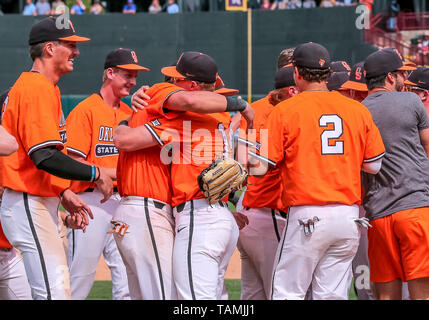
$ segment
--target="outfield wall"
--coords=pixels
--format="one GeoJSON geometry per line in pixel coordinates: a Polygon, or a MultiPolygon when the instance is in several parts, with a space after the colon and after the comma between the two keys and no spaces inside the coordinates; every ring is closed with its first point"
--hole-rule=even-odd
{"type": "MultiPolygon", "coordinates": [[[[187,50],[200,51],[213,56],[218,63],[219,71],[227,86],[239,89],[242,94],[247,94],[248,62],[248,17],[246,12],[201,12],[171,15],[164,13],[154,15],[143,13],[134,15],[108,14],[97,16],[73,16],[72,20],[78,34],[90,37],[92,41],[78,45],[81,53],[75,61],[75,71],[63,77],[59,83],[63,95],[76,94],[87,95],[98,90],[100,86],[105,56],[110,50],[118,47],[131,48],[135,50],[142,65],[148,67],[152,70],[138,77],[138,85],[162,81],[161,68],[176,61],[180,53],[187,50]]],[[[352,64],[362,60],[375,49],[370,45],[363,43],[363,31],[356,28],[355,23],[357,16],[354,7],[336,7],[293,10],[269,11],[254,11],[251,18],[252,66],[251,70],[252,94],[264,94],[272,89],[277,57],[281,50],[309,40],[326,45],[334,60],[345,60],[352,64]]],[[[28,33],[33,23],[41,17],[26,17],[16,15],[0,16],[0,86],[0,90],[5,89],[16,80],[20,73],[31,68],[31,61],[28,54],[28,33]]]]}

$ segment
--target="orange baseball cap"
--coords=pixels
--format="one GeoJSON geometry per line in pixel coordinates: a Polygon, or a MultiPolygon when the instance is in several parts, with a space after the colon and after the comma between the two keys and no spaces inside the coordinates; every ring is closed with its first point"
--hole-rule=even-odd
{"type": "Polygon", "coordinates": [[[224,83],[220,76],[218,74],[216,79],[215,86],[215,92],[222,95],[226,96],[230,96],[235,95],[239,93],[239,90],[235,89],[226,88],[224,83]]]}
{"type": "Polygon", "coordinates": [[[55,17],[50,16],[40,21],[33,25],[30,32],[29,39],[29,45],[33,45],[44,42],[51,41],[58,41],[56,40],[75,42],[86,42],[91,40],[89,38],[83,37],[76,35],[74,27],[70,19],[67,24],[61,23],[57,22],[59,16],[55,17]]]}
{"type": "Polygon", "coordinates": [[[145,71],[149,71],[149,69],[138,64],[138,59],[136,53],[130,49],[126,49],[120,48],[112,51],[107,55],[104,67],[104,69],[116,67],[121,69],[130,70],[145,71]]]}

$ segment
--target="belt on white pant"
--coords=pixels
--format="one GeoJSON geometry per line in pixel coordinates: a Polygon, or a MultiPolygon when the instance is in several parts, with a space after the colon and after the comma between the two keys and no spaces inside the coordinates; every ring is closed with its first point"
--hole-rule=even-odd
{"type": "MultiPolygon", "coordinates": [[[[281,217],[286,219],[287,217],[287,213],[281,210],[277,209],[273,209],[266,208],[266,209],[270,210],[272,214],[279,216],[281,216],[281,217]]],[[[250,207],[246,207],[243,209],[247,211],[251,209],[250,207]]]]}
{"type": "Polygon", "coordinates": [[[173,212],[175,213],[179,213],[186,209],[191,209],[192,205],[194,210],[205,207],[209,206],[213,207],[217,207],[219,206],[224,208],[228,208],[227,204],[221,201],[211,204],[204,198],[200,199],[197,199],[184,202],[180,204],[173,208],[173,212]]]}
{"type": "Polygon", "coordinates": [[[124,196],[126,197],[122,197],[121,202],[123,204],[132,203],[134,204],[145,205],[145,201],[147,204],[152,206],[158,209],[171,209],[170,205],[164,202],[150,198],[137,196],[124,196]]]}

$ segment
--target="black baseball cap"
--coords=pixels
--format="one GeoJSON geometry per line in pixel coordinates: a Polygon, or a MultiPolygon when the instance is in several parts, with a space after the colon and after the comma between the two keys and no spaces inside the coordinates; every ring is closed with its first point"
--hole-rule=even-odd
{"type": "Polygon", "coordinates": [[[348,72],[342,71],[344,72],[333,72],[329,78],[328,79],[327,83],[327,87],[329,91],[339,90],[343,84],[344,83],[349,80],[349,76],[348,72]]]}
{"type": "Polygon", "coordinates": [[[145,67],[138,65],[138,59],[135,51],[129,49],[119,48],[111,51],[107,56],[105,62],[104,69],[116,67],[121,69],[130,70],[145,71],[149,71],[149,69],[145,67]]]}
{"type": "Polygon", "coordinates": [[[275,89],[285,88],[286,87],[295,86],[294,73],[294,69],[291,67],[284,67],[282,68],[281,68],[276,72],[274,84],[275,89]]]}
{"type": "Polygon", "coordinates": [[[317,43],[309,42],[300,45],[296,47],[293,53],[292,60],[292,64],[295,66],[305,67],[315,69],[328,69],[330,65],[330,58],[329,53],[325,47],[317,43]]]}
{"type": "Polygon", "coordinates": [[[161,71],[163,75],[170,77],[195,81],[207,83],[212,83],[216,82],[217,74],[218,71],[216,62],[213,58],[203,53],[197,52],[188,51],[181,54],[175,66],[170,66],[162,68],[161,71]]]}
{"type": "Polygon", "coordinates": [[[408,78],[409,79],[404,81],[405,84],[425,90],[429,90],[429,68],[425,67],[418,67],[416,70],[412,71],[408,78]]]}
{"type": "Polygon", "coordinates": [[[50,16],[41,20],[32,26],[29,36],[29,45],[33,45],[44,42],[62,40],[60,41],[81,42],[86,42],[91,40],[89,38],[83,37],[76,35],[74,27],[70,19],[67,23],[63,23],[66,21],[58,21],[61,16],[54,17],[50,16]]]}
{"type": "Polygon", "coordinates": [[[350,73],[349,80],[342,85],[340,89],[349,89],[359,91],[368,91],[368,88],[366,84],[366,72],[364,68],[364,61],[354,64],[350,73]]]}
{"type": "Polygon", "coordinates": [[[364,63],[364,68],[366,72],[366,77],[371,78],[379,76],[395,71],[400,70],[400,71],[415,70],[416,68],[412,66],[407,65],[403,60],[401,55],[397,49],[391,48],[385,48],[377,51],[369,55],[366,59],[364,63]]]}
{"type": "Polygon", "coordinates": [[[332,72],[350,72],[351,70],[351,68],[349,64],[345,61],[332,61],[330,65],[332,72]]]}

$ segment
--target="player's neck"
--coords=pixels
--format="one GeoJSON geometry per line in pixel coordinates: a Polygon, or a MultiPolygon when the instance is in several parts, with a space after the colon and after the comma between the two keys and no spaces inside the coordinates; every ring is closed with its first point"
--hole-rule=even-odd
{"type": "Polygon", "coordinates": [[[110,88],[105,86],[101,86],[103,87],[100,90],[100,94],[102,97],[105,103],[109,105],[114,108],[119,108],[120,100],[120,98],[116,96],[110,88]]]}
{"type": "Polygon", "coordinates": [[[306,81],[302,83],[301,88],[299,88],[301,92],[306,91],[329,91],[327,87],[326,82],[308,82],[306,81]]]}
{"type": "Polygon", "coordinates": [[[50,81],[55,85],[56,85],[59,80],[61,76],[61,75],[57,74],[54,67],[50,64],[46,63],[39,59],[36,59],[33,64],[31,71],[37,72],[43,75],[50,81]]]}

